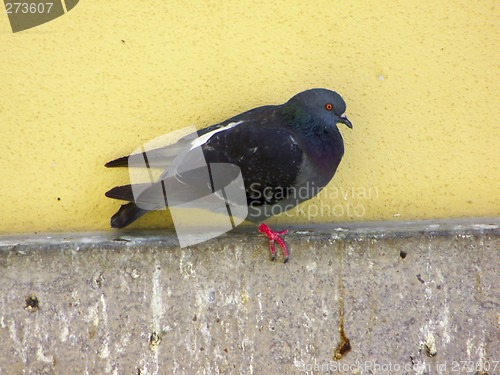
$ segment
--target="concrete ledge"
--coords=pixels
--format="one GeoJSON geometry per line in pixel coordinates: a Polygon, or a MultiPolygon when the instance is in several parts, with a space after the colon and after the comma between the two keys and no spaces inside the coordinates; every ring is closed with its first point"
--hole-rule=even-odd
{"type": "Polygon", "coordinates": [[[472,219],[438,222],[337,224],[333,226],[302,225],[285,236],[291,251],[290,263],[270,262],[266,238],[247,228],[186,249],[179,249],[173,233],[133,231],[0,237],[0,374],[261,374],[330,373],[389,374],[482,373],[500,373],[499,353],[500,295],[500,221],[496,219],[472,219]]]}

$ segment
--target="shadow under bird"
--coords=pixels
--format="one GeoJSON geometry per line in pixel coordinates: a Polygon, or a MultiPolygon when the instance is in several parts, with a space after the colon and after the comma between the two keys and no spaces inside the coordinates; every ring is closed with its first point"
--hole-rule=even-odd
{"type": "MultiPolygon", "coordinates": [[[[298,93],[282,105],[267,105],[249,110],[222,122],[205,128],[181,138],[175,143],[146,152],[148,167],[162,168],[163,174],[152,184],[118,186],[106,192],[106,197],[127,201],[111,218],[111,227],[122,228],[132,223],[147,212],[164,208],[174,201],[189,202],[208,195],[234,181],[237,175],[241,176],[244,183],[241,187],[248,212],[246,220],[260,224],[258,230],[270,239],[271,258],[275,258],[274,241],[278,242],[283,251],[285,263],[288,259],[288,251],[281,237],[288,231],[272,231],[263,221],[270,216],[288,210],[318,194],[333,177],[344,153],[344,143],[336,123],[342,123],[352,129],[352,124],[345,115],[346,105],[340,94],[327,89],[315,88],[298,93]],[[225,163],[236,168],[227,168],[209,183],[200,166],[214,165],[225,163]]],[[[137,167],[133,154],[107,162],[106,167],[137,167]]]]}

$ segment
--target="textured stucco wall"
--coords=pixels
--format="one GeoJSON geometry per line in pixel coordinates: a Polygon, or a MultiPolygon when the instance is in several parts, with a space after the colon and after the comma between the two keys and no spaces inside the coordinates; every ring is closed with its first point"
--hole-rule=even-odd
{"type": "MultiPolygon", "coordinates": [[[[354,131],[343,128],[347,154],[325,196],[311,204],[326,204],[331,213],[322,216],[300,212],[298,216],[278,218],[277,222],[368,220],[500,215],[498,132],[499,128],[498,11],[495,0],[475,2],[455,0],[444,2],[425,0],[417,2],[391,0],[382,2],[354,1],[214,2],[81,1],[73,10],[49,23],[13,34],[4,11],[0,13],[0,136],[1,159],[0,210],[2,214],[0,233],[107,229],[109,217],[119,206],[102,195],[109,187],[127,182],[127,172],[104,170],[103,162],[130,152],[138,145],[172,130],[191,125],[206,126],[258,105],[283,102],[298,91],[313,87],[327,87],[341,92],[348,104],[347,113],[354,123],[354,131]]],[[[138,226],[166,226],[168,220],[162,212],[141,220],[138,226]]]]}

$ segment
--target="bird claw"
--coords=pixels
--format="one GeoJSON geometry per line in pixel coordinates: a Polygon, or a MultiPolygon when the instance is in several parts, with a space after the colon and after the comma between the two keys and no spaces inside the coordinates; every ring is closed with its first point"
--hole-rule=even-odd
{"type": "Polygon", "coordinates": [[[284,263],[288,262],[289,258],[289,254],[286,246],[283,240],[280,236],[287,234],[289,230],[275,231],[271,230],[266,224],[262,223],[258,229],[259,232],[265,234],[269,238],[270,242],[270,246],[271,260],[274,261],[276,257],[275,251],[275,247],[274,243],[276,240],[282,249],[284,257],[284,263]]]}

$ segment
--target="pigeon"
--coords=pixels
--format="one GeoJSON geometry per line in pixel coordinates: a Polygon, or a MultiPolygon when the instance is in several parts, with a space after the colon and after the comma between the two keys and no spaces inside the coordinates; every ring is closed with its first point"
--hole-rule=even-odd
{"type": "MultiPolygon", "coordinates": [[[[165,208],[173,198],[188,202],[211,193],[218,187],[206,183],[199,159],[205,159],[207,165],[222,163],[236,167],[227,169],[218,179],[218,184],[224,186],[235,180],[235,176],[240,173],[243,181],[242,188],[248,211],[246,220],[259,224],[258,231],[268,237],[271,259],[275,259],[275,241],[281,246],[285,263],[290,256],[282,237],[287,231],[274,231],[262,221],[272,216],[284,212],[317,195],[332,179],[344,154],[344,142],[337,125],[341,123],[352,129],[352,124],[345,115],[346,107],[345,101],[337,92],[322,88],[315,88],[298,93],[281,105],[267,105],[255,108],[181,138],[176,143],[148,151],[147,156],[148,167],[162,168],[163,172],[157,182],[143,186],[131,185],[118,186],[105,193],[106,197],[127,201],[111,218],[111,228],[124,228],[149,211],[165,208]],[[138,204],[136,191],[140,191],[141,204],[138,204]]],[[[134,167],[134,154],[107,162],[105,167],[134,167]]]]}

